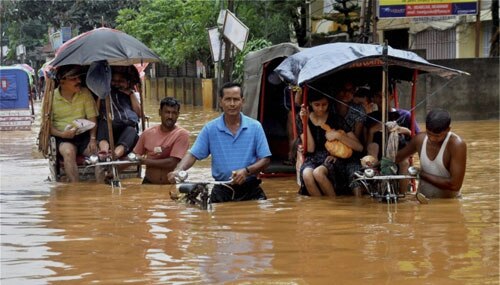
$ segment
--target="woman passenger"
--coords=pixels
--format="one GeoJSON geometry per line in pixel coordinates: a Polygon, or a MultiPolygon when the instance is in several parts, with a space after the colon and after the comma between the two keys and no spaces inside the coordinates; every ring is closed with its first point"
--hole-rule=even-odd
{"type": "MultiPolygon", "coordinates": [[[[345,130],[345,134],[336,130],[342,129],[339,123],[339,117],[331,112],[329,112],[330,102],[325,96],[311,90],[309,97],[309,107],[313,110],[310,113],[306,107],[301,108],[300,116],[308,119],[307,134],[307,153],[303,164],[301,168],[301,185],[300,194],[314,196],[336,196],[336,192],[334,186],[329,178],[329,174],[334,172],[334,166],[336,161],[341,159],[333,157],[329,154],[325,147],[327,131],[324,129],[333,128],[327,132],[330,140],[337,139],[353,149],[360,151],[364,148],[351,130],[345,130]]],[[[304,134],[301,129],[301,141],[304,142],[304,134]]]]}

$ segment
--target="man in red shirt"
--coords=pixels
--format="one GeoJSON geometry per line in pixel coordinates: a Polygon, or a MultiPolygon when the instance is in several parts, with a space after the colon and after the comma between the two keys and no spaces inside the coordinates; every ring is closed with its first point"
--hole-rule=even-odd
{"type": "Polygon", "coordinates": [[[167,97],[161,100],[160,105],[159,114],[161,118],[161,125],[156,126],[149,128],[142,133],[133,151],[138,155],[142,164],[146,165],[146,173],[142,184],[168,184],[167,174],[175,169],[178,163],[187,152],[189,145],[189,132],[183,128],[176,125],[179,114],[180,104],[175,98],[167,97]]]}

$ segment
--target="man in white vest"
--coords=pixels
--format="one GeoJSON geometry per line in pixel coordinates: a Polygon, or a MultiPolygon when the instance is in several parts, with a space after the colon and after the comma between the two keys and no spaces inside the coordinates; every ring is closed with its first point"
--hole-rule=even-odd
{"type": "Polygon", "coordinates": [[[436,109],[429,112],[426,118],[426,131],[418,134],[402,149],[398,151],[396,158],[396,163],[400,162],[416,152],[419,152],[421,171],[418,192],[423,194],[429,198],[452,198],[460,196],[460,192],[464,177],[466,168],[467,147],[465,142],[457,135],[450,131],[450,125],[451,119],[450,115],[447,111],[440,109],[436,109]]]}

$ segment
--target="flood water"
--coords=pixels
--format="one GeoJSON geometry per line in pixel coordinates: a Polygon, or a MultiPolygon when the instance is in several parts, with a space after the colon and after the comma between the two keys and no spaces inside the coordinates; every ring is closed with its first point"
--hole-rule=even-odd
{"type": "MultiPolygon", "coordinates": [[[[335,199],[297,196],[297,186],[294,178],[265,178],[263,185],[269,200],[216,204],[210,212],[172,201],[168,192],[176,186],[141,185],[141,179],[122,180],[123,191],[112,191],[111,186],[92,183],[67,184],[45,181],[49,174],[48,161],[39,155],[35,142],[39,126],[38,120],[32,131],[0,132],[1,284],[291,284],[499,284],[499,121],[453,122],[452,129],[466,140],[468,147],[468,165],[461,199],[433,200],[425,206],[410,199],[389,205],[367,198],[342,197],[335,199]]],[[[205,122],[218,115],[213,111],[183,106],[178,123],[192,132],[192,140],[205,122]]],[[[202,178],[211,176],[208,162],[197,163],[190,177],[202,178]]],[[[157,104],[148,102],[146,112],[151,118],[151,124],[158,122],[157,104]]]]}

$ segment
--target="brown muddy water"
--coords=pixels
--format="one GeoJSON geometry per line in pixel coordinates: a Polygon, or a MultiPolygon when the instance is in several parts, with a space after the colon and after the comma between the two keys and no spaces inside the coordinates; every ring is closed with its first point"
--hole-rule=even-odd
{"type": "MultiPolygon", "coordinates": [[[[453,122],[452,129],[466,140],[468,147],[468,164],[461,200],[432,200],[430,204],[422,205],[410,199],[389,205],[367,198],[342,197],[335,199],[302,197],[298,195],[295,178],[266,178],[263,185],[269,200],[216,204],[210,212],[172,201],[168,195],[173,186],[141,185],[140,179],[122,180],[123,191],[112,191],[111,186],[92,183],[66,184],[46,181],[49,173],[47,160],[39,155],[35,142],[39,125],[38,120],[31,131],[0,132],[1,284],[282,284],[499,284],[499,121],[453,122]]],[[[213,111],[183,106],[178,123],[192,132],[192,140],[206,121],[218,115],[213,111]]],[[[191,177],[205,178],[210,176],[209,161],[195,164],[191,177]]],[[[157,103],[148,103],[146,113],[151,116],[151,125],[158,123],[157,103]]]]}

